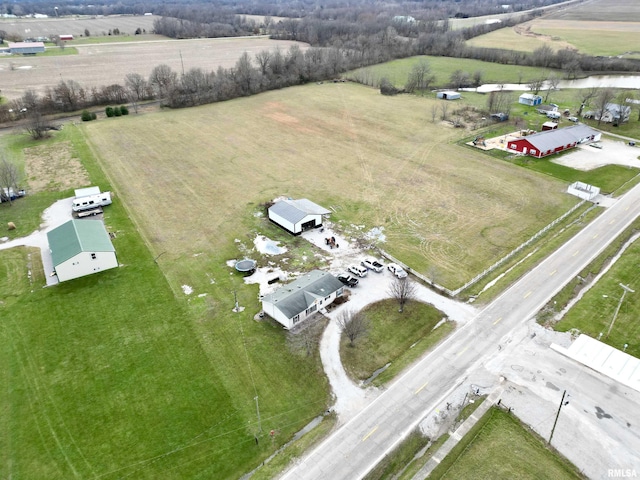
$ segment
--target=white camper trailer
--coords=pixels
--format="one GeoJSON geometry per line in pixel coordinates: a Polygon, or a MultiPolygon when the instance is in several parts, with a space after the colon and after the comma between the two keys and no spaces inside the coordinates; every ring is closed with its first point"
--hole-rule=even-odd
{"type": "Polygon", "coordinates": [[[102,193],[75,198],[73,201],[72,210],[75,212],[79,212],[85,210],[96,209],[97,207],[101,207],[112,204],[111,196],[111,192],[104,192],[102,193]]]}

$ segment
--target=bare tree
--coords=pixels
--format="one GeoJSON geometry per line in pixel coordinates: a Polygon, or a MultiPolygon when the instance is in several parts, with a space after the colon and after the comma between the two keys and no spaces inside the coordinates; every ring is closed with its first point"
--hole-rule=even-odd
{"type": "Polygon", "coordinates": [[[356,312],[346,309],[340,312],[337,317],[337,322],[340,327],[349,340],[351,347],[355,347],[355,341],[367,333],[369,328],[369,319],[360,311],[356,312]]]}
{"type": "Polygon", "coordinates": [[[616,96],[616,92],[613,88],[609,87],[605,87],[600,90],[595,98],[595,105],[597,112],[598,125],[600,125],[602,119],[608,111],[608,105],[614,100],[616,96]]]}
{"type": "Polygon", "coordinates": [[[10,163],[3,152],[0,155],[0,196],[3,201],[8,201],[10,206],[12,205],[11,192],[17,192],[18,188],[17,185],[20,177],[18,167],[11,162],[10,163]]]}
{"type": "Polygon", "coordinates": [[[145,97],[147,89],[147,83],[143,76],[137,73],[130,73],[125,76],[125,88],[130,92],[130,96],[138,101],[143,99],[145,97]]]}
{"type": "Polygon", "coordinates": [[[544,74],[539,77],[531,80],[527,83],[527,87],[531,90],[533,94],[538,94],[542,88],[547,78],[544,74]]]}
{"type": "Polygon", "coordinates": [[[48,126],[40,112],[36,111],[32,111],[27,114],[27,121],[25,124],[25,129],[34,140],[38,140],[47,137],[48,126]]]}
{"type": "Polygon", "coordinates": [[[449,105],[447,100],[443,100],[445,101],[442,101],[440,107],[441,113],[441,117],[442,121],[446,121],[448,116],[448,111],[449,105]]]}
{"type": "Polygon", "coordinates": [[[435,76],[431,72],[431,68],[426,60],[423,60],[413,66],[404,89],[411,94],[417,90],[426,90],[435,80],[435,76]]]}
{"type": "Polygon", "coordinates": [[[468,73],[461,70],[462,69],[457,69],[451,74],[450,78],[450,82],[452,87],[458,89],[468,86],[471,82],[470,78],[468,73]]]}
{"type": "Polygon", "coordinates": [[[484,74],[482,70],[476,70],[473,74],[473,85],[476,89],[476,92],[480,85],[482,85],[482,81],[483,77],[484,74]]]}
{"type": "Polygon", "coordinates": [[[579,117],[581,116],[585,107],[588,106],[592,99],[595,98],[599,91],[598,87],[594,87],[587,89],[582,89],[578,91],[578,98],[580,105],[577,115],[579,117]]]}
{"type": "Polygon", "coordinates": [[[544,102],[546,103],[552,90],[556,90],[560,81],[560,79],[557,75],[553,74],[550,74],[547,80],[547,88],[545,97],[544,102]]]}
{"type": "Polygon", "coordinates": [[[404,278],[399,278],[395,277],[389,287],[388,292],[392,298],[396,300],[400,307],[398,312],[402,313],[406,304],[410,301],[416,298],[416,285],[406,277],[404,278]]]}
{"type": "Polygon", "coordinates": [[[162,99],[165,98],[169,91],[177,82],[177,74],[167,64],[162,64],[155,67],[150,74],[149,81],[152,86],[158,90],[158,97],[162,99]]]}

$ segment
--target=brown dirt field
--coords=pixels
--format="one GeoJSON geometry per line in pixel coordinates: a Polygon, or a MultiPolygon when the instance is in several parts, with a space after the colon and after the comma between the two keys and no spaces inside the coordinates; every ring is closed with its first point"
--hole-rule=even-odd
{"type": "Polygon", "coordinates": [[[47,87],[53,87],[62,79],[75,81],[85,88],[124,82],[124,77],[129,73],[139,73],[147,78],[155,66],[167,63],[175,72],[181,72],[183,63],[185,71],[194,68],[201,68],[206,71],[216,70],[220,66],[227,68],[233,67],[240,56],[246,51],[252,58],[259,52],[268,49],[277,49],[286,50],[293,45],[297,45],[303,50],[309,48],[307,44],[290,41],[276,41],[263,37],[232,38],[183,40],[167,40],[85,45],[77,45],[78,55],[42,57],[14,57],[0,58],[0,81],[3,96],[9,99],[20,98],[29,88],[42,94],[47,87]]]}
{"type": "Polygon", "coordinates": [[[84,30],[88,29],[92,36],[99,36],[117,27],[122,34],[133,34],[137,28],[146,29],[149,33],[153,28],[153,22],[162,17],[156,16],[113,15],[96,17],[84,16],[38,19],[29,18],[11,19],[0,19],[0,29],[26,37],[50,36],[64,34],[71,34],[77,37],[84,35],[84,30]]]}
{"type": "Polygon", "coordinates": [[[24,149],[25,168],[31,194],[43,191],[53,191],[64,190],[90,184],[88,174],[78,159],[72,156],[72,147],[70,142],[59,142],[50,144],[44,144],[24,149]]]}

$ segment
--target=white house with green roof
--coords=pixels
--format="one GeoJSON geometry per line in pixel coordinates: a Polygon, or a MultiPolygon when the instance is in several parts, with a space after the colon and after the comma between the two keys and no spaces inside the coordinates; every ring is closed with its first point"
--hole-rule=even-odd
{"type": "Polygon", "coordinates": [[[313,270],[292,282],[280,288],[271,294],[263,296],[262,305],[264,313],[268,315],[288,329],[292,328],[300,322],[305,320],[320,310],[324,309],[343,293],[344,286],[334,275],[318,270],[313,270]]]}
{"type": "Polygon", "coordinates": [[[65,281],[117,267],[118,263],[115,252],[108,233],[101,220],[71,220],[63,224],[47,233],[54,269],[59,281],[65,281]]]}

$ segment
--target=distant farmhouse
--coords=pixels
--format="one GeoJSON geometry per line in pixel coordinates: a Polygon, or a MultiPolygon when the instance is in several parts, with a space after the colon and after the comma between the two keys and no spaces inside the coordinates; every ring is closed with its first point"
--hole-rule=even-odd
{"type": "Polygon", "coordinates": [[[300,322],[306,320],[318,311],[321,311],[343,294],[344,285],[335,277],[329,273],[318,270],[314,270],[297,279],[291,283],[280,288],[273,293],[263,297],[262,302],[263,312],[290,330],[300,322]]]}
{"type": "Polygon", "coordinates": [[[627,122],[629,119],[631,111],[631,107],[612,103],[606,103],[603,113],[599,110],[595,111],[588,111],[583,114],[583,118],[590,118],[607,123],[620,123],[627,122]]]}
{"type": "Polygon", "coordinates": [[[9,53],[13,54],[30,55],[34,55],[38,53],[45,53],[45,47],[43,42],[17,42],[15,43],[9,43],[8,45],[9,53]]]}
{"type": "Polygon", "coordinates": [[[307,199],[302,199],[296,200],[290,199],[286,199],[275,202],[268,210],[268,218],[272,221],[292,234],[297,235],[307,230],[321,226],[323,222],[323,216],[331,214],[331,211],[324,208],[307,199]]]}
{"type": "Polygon", "coordinates": [[[575,125],[568,128],[547,130],[517,139],[508,142],[508,149],[527,155],[539,158],[555,153],[575,147],[579,144],[597,141],[601,138],[601,133],[585,125],[575,125]]]}
{"type": "Polygon", "coordinates": [[[48,240],[53,262],[54,269],[60,282],[69,280],[117,267],[118,265],[114,248],[104,225],[100,220],[70,220],[47,233],[48,240]]]}
{"type": "Polygon", "coordinates": [[[539,95],[537,95],[529,93],[524,93],[519,96],[519,103],[522,104],[530,106],[536,106],[541,104],[542,102],[542,97],[539,95]]]}

